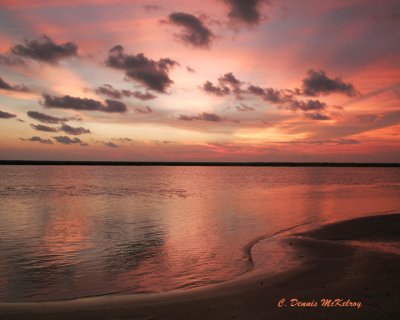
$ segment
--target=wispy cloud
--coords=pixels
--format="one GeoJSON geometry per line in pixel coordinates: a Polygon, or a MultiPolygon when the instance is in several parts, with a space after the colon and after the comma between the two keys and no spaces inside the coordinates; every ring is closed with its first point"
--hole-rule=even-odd
{"type": "Polygon", "coordinates": [[[44,139],[38,136],[34,136],[28,139],[21,138],[21,140],[25,141],[36,142],[43,144],[45,144],[50,145],[54,143],[49,139],[44,139]]]}

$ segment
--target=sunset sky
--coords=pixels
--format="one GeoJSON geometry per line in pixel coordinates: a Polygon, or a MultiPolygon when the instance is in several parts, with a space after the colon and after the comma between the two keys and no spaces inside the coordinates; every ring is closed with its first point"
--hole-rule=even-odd
{"type": "Polygon", "coordinates": [[[0,0],[0,159],[54,160],[199,161],[313,161],[400,162],[400,2],[396,0],[371,1],[367,0],[320,1],[314,0],[190,0],[141,1],[137,0],[38,0],[34,1],[0,0]]]}

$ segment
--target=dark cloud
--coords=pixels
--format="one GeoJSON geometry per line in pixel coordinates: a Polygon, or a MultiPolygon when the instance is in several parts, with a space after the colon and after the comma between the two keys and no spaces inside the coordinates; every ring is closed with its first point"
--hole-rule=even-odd
{"type": "Polygon", "coordinates": [[[0,77],[0,89],[12,91],[27,92],[31,91],[26,86],[22,85],[12,85],[8,83],[5,81],[0,77]]]}
{"type": "Polygon", "coordinates": [[[264,89],[260,87],[252,85],[249,85],[247,89],[247,93],[253,94],[259,96],[264,100],[270,102],[278,104],[281,103],[285,103],[291,100],[291,94],[287,92],[284,90],[279,90],[272,88],[266,88],[264,89]]]}
{"type": "Polygon", "coordinates": [[[230,72],[223,75],[218,78],[218,85],[214,85],[211,81],[206,81],[201,88],[206,92],[218,96],[222,96],[229,95],[232,91],[238,99],[242,99],[241,94],[245,92],[245,91],[241,89],[243,82],[237,79],[232,72],[230,72]]]}
{"type": "Polygon", "coordinates": [[[314,112],[316,113],[304,113],[305,116],[310,119],[315,120],[330,120],[331,118],[329,116],[322,114],[318,112],[314,112]]]}
{"type": "MultiPolygon", "coordinates": [[[[230,72],[218,78],[218,87],[209,81],[207,81],[201,88],[207,92],[219,96],[229,95],[230,93],[234,93],[238,99],[242,99],[242,94],[249,94],[257,96],[268,102],[275,104],[279,107],[296,111],[298,110],[311,113],[304,115],[307,117],[314,120],[329,120],[328,116],[320,113],[328,107],[325,103],[318,100],[300,100],[295,97],[303,92],[299,89],[292,90],[286,89],[262,88],[249,83],[246,89],[242,89],[244,82],[241,81],[230,72]]],[[[242,106],[235,107],[239,111],[253,111],[250,109],[242,106]]],[[[333,81],[339,82],[338,78],[333,81]]]]}
{"type": "Polygon", "coordinates": [[[158,98],[156,96],[148,92],[142,93],[144,92],[138,91],[133,91],[135,92],[131,92],[131,95],[136,98],[145,101],[154,99],[158,98]]]}
{"type": "Polygon", "coordinates": [[[220,85],[220,88],[223,88],[227,86],[233,91],[238,99],[242,99],[241,93],[242,93],[246,92],[242,90],[241,87],[243,83],[244,82],[242,82],[236,78],[232,72],[229,72],[218,78],[218,81],[220,85]]]}
{"type": "Polygon", "coordinates": [[[196,72],[195,69],[191,68],[190,66],[186,66],[186,68],[188,72],[195,73],[196,72]]]}
{"type": "Polygon", "coordinates": [[[255,110],[255,108],[254,107],[248,106],[244,104],[239,104],[241,105],[236,106],[236,109],[241,112],[250,112],[255,110]]]}
{"type": "Polygon", "coordinates": [[[98,101],[92,99],[82,98],[78,98],[67,95],[60,97],[52,96],[47,94],[43,94],[44,101],[44,105],[49,108],[54,108],[71,109],[78,110],[97,111],[101,111],[104,107],[102,103],[98,101]]]}
{"type": "Polygon", "coordinates": [[[206,92],[217,96],[223,96],[228,95],[230,94],[230,90],[228,87],[224,86],[218,86],[212,85],[214,84],[209,81],[206,81],[201,88],[206,92]]]}
{"type": "Polygon", "coordinates": [[[157,61],[147,58],[141,53],[134,55],[129,55],[124,53],[124,47],[117,45],[109,51],[109,55],[105,63],[110,67],[117,69],[124,70],[127,77],[140,83],[149,89],[163,93],[165,93],[166,89],[174,82],[169,77],[170,68],[179,64],[175,61],[168,58],[164,58],[157,61]]]}
{"type": "Polygon", "coordinates": [[[28,111],[27,114],[30,117],[36,120],[44,123],[53,124],[57,124],[65,122],[70,120],[72,118],[61,118],[52,116],[42,113],[34,111],[28,111]]]}
{"type": "Polygon", "coordinates": [[[53,142],[49,139],[41,139],[43,138],[36,136],[34,136],[28,139],[25,139],[21,138],[21,140],[25,141],[38,142],[44,144],[53,144],[53,142]]]}
{"type": "Polygon", "coordinates": [[[110,113],[123,113],[127,111],[127,107],[126,104],[120,101],[112,100],[105,100],[106,104],[106,106],[100,111],[102,111],[110,113]]]}
{"type": "Polygon", "coordinates": [[[220,77],[218,80],[221,85],[227,84],[233,87],[237,87],[241,85],[241,81],[240,81],[236,78],[232,72],[229,72],[220,77]]]}
{"type": "Polygon", "coordinates": [[[153,110],[149,107],[147,106],[143,106],[145,107],[136,107],[135,110],[134,108],[135,112],[144,114],[148,114],[153,112],[153,110]]]}
{"type": "Polygon", "coordinates": [[[57,64],[61,59],[77,56],[78,47],[75,43],[71,42],[67,42],[63,44],[57,44],[50,38],[46,36],[42,36],[38,38],[31,40],[25,40],[23,44],[18,44],[12,47],[10,50],[12,54],[46,63],[53,64],[57,64]]]}
{"type": "Polygon", "coordinates": [[[110,141],[108,142],[104,142],[102,143],[108,147],[112,148],[116,148],[120,147],[116,144],[110,141]]]}
{"type": "Polygon", "coordinates": [[[72,139],[67,136],[56,136],[54,137],[53,137],[56,141],[62,144],[70,145],[73,144],[78,144],[81,146],[87,146],[87,144],[82,142],[79,138],[76,137],[72,139]]]}
{"type": "Polygon", "coordinates": [[[345,83],[341,78],[337,77],[333,79],[329,78],[323,70],[316,70],[310,69],[307,78],[303,79],[303,85],[302,92],[304,95],[311,96],[326,95],[332,93],[340,93],[351,97],[356,95],[357,93],[352,83],[345,83]]]}
{"type": "Polygon", "coordinates": [[[294,97],[297,93],[297,92],[289,90],[280,90],[272,88],[266,88],[264,89],[258,86],[250,85],[247,89],[247,93],[253,94],[259,96],[264,100],[272,103],[280,105],[287,109],[295,110],[310,111],[320,111],[325,109],[328,107],[325,103],[318,100],[299,100],[294,97]]]}
{"type": "MultiPolygon", "coordinates": [[[[109,84],[105,84],[95,89],[95,92],[102,95],[107,96],[111,98],[117,99],[121,99],[124,96],[126,96],[124,92],[126,90],[119,90],[115,89],[109,84]]],[[[131,91],[127,91],[128,93],[131,91]]]]}
{"type": "Polygon", "coordinates": [[[327,106],[326,103],[322,102],[318,100],[309,100],[305,101],[292,99],[290,102],[289,106],[287,108],[294,110],[311,111],[320,111],[326,109],[327,106]]]}
{"type": "Polygon", "coordinates": [[[17,56],[10,54],[0,54],[0,65],[15,66],[26,66],[26,64],[24,60],[17,56]]]}
{"type": "Polygon", "coordinates": [[[222,118],[216,114],[203,112],[203,113],[200,114],[195,116],[180,115],[177,119],[187,121],[200,120],[214,122],[218,122],[222,121],[222,118]]]}
{"type": "Polygon", "coordinates": [[[120,90],[116,89],[112,86],[109,84],[105,84],[95,89],[96,93],[100,94],[116,99],[121,99],[124,97],[134,97],[141,100],[145,101],[150,100],[157,98],[156,96],[148,92],[135,91],[125,90],[126,89],[120,90]]]}
{"type": "Polygon", "coordinates": [[[123,102],[114,100],[105,100],[106,104],[105,105],[101,102],[96,100],[86,98],[72,97],[67,95],[60,97],[52,96],[47,94],[43,94],[44,102],[44,106],[50,108],[55,108],[68,109],[90,111],[98,111],[112,113],[123,113],[127,111],[127,106],[123,102]]]}
{"type": "Polygon", "coordinates": [[[286,93],[284,90],[279,90],[272,88],[265,88],[264,91],[263,99],[270,102],[275,103],[284,103],[290,101],[291,97],[291,95],[286,93]]]}
{"type": "Polygon", "coordinates": [[[0,119],[6,119],[15,118],[16,116],[15,114],[11,114],[7,112],[0,111],[0,119]]]}
{"type": "Polygon", "coordinates": [[[207,48],[211,45],[213,37],[213,33],[208,29],[200,19],[193,15],[181,12],[174,12],[169,15],[168,22],[175,25],[179,26],[183,29],[181,33],[175,35],[178,39],[187,44],[194,46],[194,47],[207,48]]]}
{"type": "Polygon", "coordinates": [[[241,93],[245,92],[240,89],[243,83],[235,77],[233,73],[229,72],[218,78],[218,85],[214,85],[211,81],[206,81],[201,88],[206,92],[218,96],[222,96],[229,95],[233,91],[239,99],[241,93]]]}
{"type": "Polygon", "coordinates": [[[266,88],[264,89],[258,86],[250,85],[247,90],[247,93],[253,94],[259,96],[264,100],[272,103],[278,105],[278,107],[288,109],[295,111],[299,110],[304,112],[305,117],[314,120],[329,120],[332,118],[320,112],[324,110],[329,106],[319,100],[297,100],[294,96],[298,94],[298,90],[279,90],[271,88],[266,88]]]}
{"type": "Polygon", "coordinates": [[[51,127],[44,125],[38,124],[40,125],[31,124],[31,127],[36,130],[40,131],[49,132],[57,132],[60,130],[57,128],[51,127]]]}
{"type": "Polygon", "coordinates": [[[64,132],[68,134],[75,135],[87,134],[91,133],[91,131],[82,127],[72,127],[66,124],[63,124],[60,128],[59,130],[64,132]]]}
{"type": "Polygon", "coordinates": [[[248,88],[248,92],[254,94],[254,95],[263,96],[265,94],[264,89],[258,86],[250,85],[248,88]]]}
{"type": "Polygon", "coordinates": [[[237,22],[242,23],[249,25],[254,25],[260,23],[261,19],[260,7],[262,3],[270,3],[266,0],[224,0],[226,4],[227,4],[229,8],[228,17],[233,20],[237,22]]]}
{"type": "MultiPolygon", "coordinates": [[[[218,78],[219,85],[217,86],[208,81],[200,88],[207,92],[219,96],[225,96],[234,93],[237,99],[241,100],[243,99],[242,95],[247,94],[254,95],[283,109],[287,109],[295,111],[299,110],[304,112],[305,117],[315,120],[330,120],[329,116],[325,115],[322,111],[326,110],[328,107],[325,103],[319,100],[300,100],[296,97],[302,94],[301,89],[285,89],[263,88],[252,84],[248,84],[247,89],[242,89],[244,82],[241,81],[230,72],[218,78]]],[[[239,111],[252,111],[255,109],[242,104],[235,107],[239,111]]],[[[193,117],[183,116],[190,120],[194,120],[193,117]]]]}

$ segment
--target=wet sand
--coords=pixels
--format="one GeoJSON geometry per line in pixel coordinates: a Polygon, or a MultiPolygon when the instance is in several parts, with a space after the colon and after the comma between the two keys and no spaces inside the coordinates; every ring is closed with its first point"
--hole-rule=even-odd
{"type": "Polygon", "coordinates": [[[400,214],[387,215],[361,218],[328,225],[316,230],[300,234],[294,234],[282,241],[284,246],[295,249],[296,257],[301,263],[293,270],[272,276],[254,272],[234,281],[214,286],[162,294],[122,296],[107,296],[70,301],[37,303],[0,303],[0,319],[111,319],[115,320],[142,319],[186,319],[305,319],[337,320],[356,319],[400,319],[400,214]],[[321,299],[325,299],[335,306],[321,306],[321,299]],[[336,303],[334,299],[342,299],[336,303]]]}

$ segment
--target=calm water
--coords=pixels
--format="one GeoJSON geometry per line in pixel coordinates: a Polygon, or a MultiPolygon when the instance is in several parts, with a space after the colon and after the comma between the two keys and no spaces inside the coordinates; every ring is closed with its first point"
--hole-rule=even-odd
{"type": "MultiPolygon", "coordinates": [[[[232,279],[249,270],[249,262],[243,250],[255,238],[313,220],[313,226],[326,222],[373,214],[400,211],[400,170],[396,168],[296,168],[206,167],[106,167],[0,166],[0,301],[37,301],[74,298],[93,295],[155,292],[194,287],[232,279]]],[[[273,265],[278,259],[272,250],[265,249],[265,262],[273,265]]]]}

